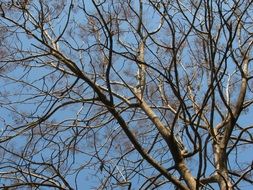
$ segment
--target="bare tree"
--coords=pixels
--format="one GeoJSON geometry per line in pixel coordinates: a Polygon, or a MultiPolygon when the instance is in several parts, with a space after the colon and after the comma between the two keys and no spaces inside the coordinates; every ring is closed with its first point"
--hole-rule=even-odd
{"type": "Polygon", "coordinates": [[[82,189],[86,183],[88,189],[178,189],[182,190],[209,189],[233,190],[253,187],[252,166],[252,108],[253,68],[252,64],[253,24],[253,2],[245,0],[232,1],[154,0],[60,0],[16,1],[2,1],[0,8],[0,37],[1,41],[0,52],[1,81],[0,116],[1,127],[0,144],[0,188],[5,189],[82,189]]]}

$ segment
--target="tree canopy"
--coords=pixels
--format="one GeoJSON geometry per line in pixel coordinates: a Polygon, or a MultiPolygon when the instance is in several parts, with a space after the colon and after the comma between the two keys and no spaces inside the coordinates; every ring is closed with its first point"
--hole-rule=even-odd
{"type": "Polygon", "coordinates": [[[11,189],[54,189],[69,190],[86,188],[93,189],[176,189],[180,190],[211,189],[232,190],[253,188],[252,166],[252,136],[253,68],[252,64],[253,24],[253,1],[243,0],[232,1],[208,0],[65,0],[9,0],[0,2],[0,94],[0,188],[11,189]]]}

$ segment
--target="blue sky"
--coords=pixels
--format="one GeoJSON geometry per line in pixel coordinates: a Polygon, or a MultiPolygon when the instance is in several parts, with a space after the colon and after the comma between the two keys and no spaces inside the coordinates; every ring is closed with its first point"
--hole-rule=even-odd
{"type": "MultiPolygon", "coordinates": [[[[22,150],[27,158],[37,162],[45,160],[58,166],[63,175],[72,169],[75,174],[65,177],[74,188],[76,180],[78,189],[85,187],[91,189],[99,184],[105,173],[101,173],[99,168],[103,162],[97,159],[104,159],[105,163],[104,169],[113,170],[120,180],[127,176],[132,179],[133,187],[139,188],[146,178],[141,175],[137,177],[126,169],[136,166],[136,170],[152,176],[157,175],[157,171],[150,167],[146,162],[141,163],[141,158],[137,151],[130,152],[126,157],[117,163],[123,153],[133,148],[124,134],[118,123],[111,119],[111,114],[109,114],[104,106],[89,100],[97,96],[93,91],[84,81],[76,79],[69,70],[53,57],[40,55],[42,57],[23,61],[21,60],[16,63],[9,62],[10,71],[1,73],[0,121],[3,132],[1,139],[7,135],[13,135],[29,123],[36,120],[48,112],[54,113],[46,121],[31,130],[25,131],[23,136],[15,138],[8,143],[1,145],[17,151],[22,150]],[[53,68],[54,64],[61,67],[64,72],[60,72],[53,68]],[[20,126],[20,128],[13,131],[13,127],[20,126]],[[99,114],[96,120],[92,118],[99,114]],[[128,160],[133,160],[132,166],[128,160]],[[62,159],[61,164],[56,162],[62,159]],[[33,134],[33,139],[28,136],[33,134]],[[29,154],[32,149],[34,154],[29,154]],[[78,178],[74,177],[78,172],[78,178]],[[86,99],[86,104],[82,103],[86,99]],[[77,170],[81,166],[81,171],[77,170]]],[[[74,7],[66,31],[58,43],[60,51],[64,53],[69,59],[73,60],[85,74],[100,85],[106,88],[106,82],[99,74],[95,77],[94,72],[102,73],[104,61],[108,55],[108,50],[101,45],[96,47],[97,40],[104,45],[108,43],[105,38],[106,32],[101,32],[99,21],[88,13],[95,16],[96,12],[90,1],[85,1],[87,14],[82,8],[81,1],[74,1],[74,7]],[[91,30],[99,30],[101,36],[92,35],[91,30]]],[[[33,55],[44,54],[48,49],[32,37],[13,27],[17,35],[11,34],[5,38],[10,52],[3,60],[20,59],[33,55]],[[21,53],[15,49],[22,49],[21,53]]],[[[132,131],[143,136],[139,137],[144,147],[149,147],[150,143],[154,141],[157,132],[152,124],[140,110],[126,111],[118,106],[132,131]]],[[[132,60],[119,56],[115,53],[113,60],[113,68],[111,78],[115,82],[126,82],[130,85],[135,85],[137,64],[132,60]]],[[[117,52],[124,52],[126,56],[134,55],[138,44],[139,36],[133,31],[127,31],[131,24],[135,27],[138,19],[134,15],[128,24],[127,20],[121,22],[120,28],[123,32],[121,40],[132,48],[125,47],[115,42],[114,47],[117,52]]],[[[145,58],[148,63],[160,72],[171,60],[169,53],[158,48],[153,39],[148,37],[145,58]]],[[[64,25],[68,20],[67,13],[70,9],[70,1],[67,1],[65,8],[51,23],[45,25],[52,38],[56,38],[64,29],[64,25]]],[[[230,159],[231,164],[238,168],[245,167],[242,163],[252,160],[251,146],[247,146],[241,150],[233,153],[230,159]],[[237,153],[242,162],[238,166],[234,159],[237,153]]],[[[173,163],[170,159],[165,143],[158,137],[152,156],[158,160],[162,160],[168,169],[173,163]]],[[[178,56],[181,56],[181,66],[179,66],[179,77],[186,76],[195,55],[190,54],[190,47],[178,52],[178,56]]],[[[144,21],[147,30],[152,31],[159,26],[160,19],[155,11],[145,4],[144,21]]],[[[153,38],[164,45],[172,43],[168,28],[164,27],[153,38]]],[[[238,123],[241,127],[251,126],[252,122],[251,116],[253,111],[250,106],[247,112],[239,118],[238,123]]],[[[156,106],[161,106],[162,101],[158,99],[158,89],[153,87],[153,93],[147,98],[147,102],[151,104],[153,99],[156,104],[152,105],[155,111],[156,106]]],[[[156,70],[152,70],[147,77],[149,89],[157,83],[159,75],[156,70]]],[[[197,102],[203,101],[205,92],[208,88],[208,76],[204,76],[201,85],[201,90],[198,97],[197,102]]],[[[127,88],[115,85],[115,91],[125,97],[133,97],[132,92],[127,88]]],[[[226,75],[223,80],[225,86],[235,67],[231,58],[228,58],[228,67],[226,75]]],[[[156,113],[164,123],[170,122],[171,113],[158,109],[156,113]]],[[[193,173],[197,173],[198,158],[196,155],[188,164],[193,173]]],[[[31,11],[35,16],[35,21],[40,18],[40,9],[39,4],[34,3],[31,11]]],[[[175,13],[174,18],[178,23],[181,18],[184,24],[175,30],[180,31],[181,27],[185,29],[189,28],[182,16],[175,13]]],[[[33,22],[26,22],[26,27],[33,31],[36,36],[40,37],[40,31],[33,26],[33,22]]],[[[13,12],[9,15],[23,24],[23,14],[13,12]]],[[[39,163],[34,163],[35,171],[50,175],[50,171],[43,170],[39,163]]],[[[10,162],[25,164],[21,165],[26,169],[26,161],[12,157],[10,162]]],[[[238,88],[234,88],[231,93],[231,102],[235,99],[239,93],[238,88]]],[[[226,30],[225,29],[220,40],[221,46],[226,43],[226,30]]],[[[178,122],[178,134],[183,130],[184,124],[178,122]]],[[[186,43],[190,44],[196,39],[193,34],[186,43]]],[[[165,83],[165,92],[171,94],[169,85],[165,83]]],[[[221,119],[216,112],[215,124],[219,123],[221,119]]],[[[214,171],[209,162],[207,174],[214,171]]],[[[1,24],[11,24],[7,20],[0,19],[1,24]]],[[[52,8],[58,4],[51,1],[48,5],[52,8]]],[[[104,7],[104,12],[111,9],[109,5],[104,7]]],[[[236,81],[239,75],[235,74],[232,81],[236,81]]],[[[216,57],[215,61],[219,62],[222,58],[216,57]]],[[[115,97],[116,103],[120,103],[120,99],[115,97]]],[[[165,185],[162,189],[168,189],[170,185],[165,185]]],[[[133,7],[138,11],[137,2],[133,7]]],[[[189,139],[184,139],[185,144],[189,143],[189,139]]],[[[191,47],[197,51],[195,43],[191,47]]],[[[233,43],[234,49],[239,44],[233,43]]],[[[169,97],[173,102],[176,97],[169,97]]],[[[196,76],[196,82],[201,81],[196,76]]],[[[184,87],[182,86],[182,92],[186,91],[184,87]]],[[[251,99],[251,92],[249,92],[249,99],[251,99]]],[[[187,12],[189,19],[191,14],[187,12]]],[[[238,86],[239,80],[234,86],[238,86]]],[[[116,35],[113,40],[117,41],[116,35]]],[[[49,12],[54,10],[48,8],[49,12]]],[[[209,156],[213,158],[210,151],[209,156]]],[[[226,112],[226,108],[221,110],[226,112]]],[[[189,144],[188,148],[192,148],[189,144]]],[[[5,160],[5,164],[9,163],[5,160]]]]}

